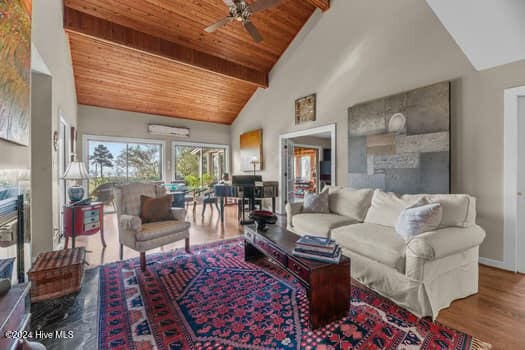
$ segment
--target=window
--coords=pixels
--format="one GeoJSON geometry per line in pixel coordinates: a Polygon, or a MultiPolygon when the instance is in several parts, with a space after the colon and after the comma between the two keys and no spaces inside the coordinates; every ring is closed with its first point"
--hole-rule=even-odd
{"type": "Polygon", "coordinates": [[[227,170],[227,160],[228,146],[214,145],[179,143],[175,143],[173,155],[174,159],[174,174],[175,180],[184,180],[190,186],[203,186],[220,181],[227,170]]]}
{"type": "Polygon", "coordinates": [[[163,178],[163,143],[156,141],[143,141],[114,138],[98,137],[93,137],[87,139],[87,158],[85,159],[88,170],[91,177],[89,185],[89,191],[93,190],[102,184],[110,182],[115,183],[124,183],[146,181],[161,181],[163,178]]]}
{"type": "Polygon", "coordinates": [[[311,169],[311,157],[309,156],[301,156],[300,159],[300,171],[298,175],[299,178],[304,181],[310,181],[311,169]]]}

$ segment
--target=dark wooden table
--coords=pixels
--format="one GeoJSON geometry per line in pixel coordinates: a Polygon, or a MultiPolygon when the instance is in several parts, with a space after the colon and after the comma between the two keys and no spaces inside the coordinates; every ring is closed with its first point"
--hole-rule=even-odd
{"type": "Polygon", "coordinates": [[[280,266],[299,279],[306,289],[310,304],[310,319],[313,330],[347,316],[350,309],[351,288],[350,267],[350,258],[343,256],[339,264],[325,263],[293,256],[292,251],[299,236],[285,228],[275,225],[270,226],[266,232],[258,232],[254,225],[248,225],[244,227],[245,248],[245,260],[252,260],[264,256],[268,256],[280,266]]]}
{"type": "Polygon", "coordinates": [[[21,349],[22,347],[18,345],[20,339],[29,336],[30,307],[29,298],[30,283],[24,283],[12,286],[8,293],[1,297],[0,298],[0,349],[21,349]]]}

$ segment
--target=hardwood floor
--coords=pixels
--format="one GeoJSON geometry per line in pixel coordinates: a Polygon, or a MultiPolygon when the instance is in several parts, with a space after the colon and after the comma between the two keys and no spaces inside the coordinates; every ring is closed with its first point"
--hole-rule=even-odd
{"type": "Polygon", "coordinates": [[[480,264],[479,287],[479,293],[475,295],[453,302],[450,307],[440,312],[438,321],[450,327],[466,332],[492,344],[494,349],[525,349],[525,275],[506,271],[486,266],[480,264]]]}
{"type": "MultiPolygon", "coordinates": [[[[518,274],[480,265],[479,294],[453,302],[450,307],[440,312],[438,321],[452,328],[460,330],[492,344],[494,349],[525,349],[525,275],[518,274]]],[[[190,231],[190,239],[192,245],[205,243],[239,236],[243,230],[237,223],[237,216],[235,207],[227,207],[225,213],[226,217],[225,224],[221,225],[216,209],[210,214],[209,209],[204,217],[201,216],[201,208],[197,207],[195,216],[189,210],[187,220],[193,222],[190,231]]],[[[77,246],[85,246],[88,251],[87,257],[90,267],[119,260],[119,250],[118,237],[115,214],[106,214],[105,219],[105,236],[108,248],[102,249],[99,235],[79,237],[77,241],[77,246]]],[[[177,248],[183,248],[185,241],[181,241],[150,252],[168,251],[177,248]]],[[[139,255],[134,251],[125,247],[124,255],[126,259],[139,255]]]]}

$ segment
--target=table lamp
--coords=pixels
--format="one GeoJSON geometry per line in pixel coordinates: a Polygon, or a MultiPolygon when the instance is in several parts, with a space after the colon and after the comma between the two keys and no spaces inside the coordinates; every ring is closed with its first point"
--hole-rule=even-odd
{"type": "MultiPolygon", "coordinates": [[[[67,180],[80,181],[89,179],[89,175],[87,171],[83,162],[78,161],[74,161],[70,163],[63,176],[63,179],[67,181],[67,180]]],[[[83,186],[76,184],[67,188],[68,196],[71,202],[76,202],[82,200],[84,197],[85,191],[83,186]]]]}

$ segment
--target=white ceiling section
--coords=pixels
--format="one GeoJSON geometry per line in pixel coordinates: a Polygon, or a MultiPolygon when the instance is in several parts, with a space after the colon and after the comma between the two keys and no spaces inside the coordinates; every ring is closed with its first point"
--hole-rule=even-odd
{"type": "Polygon", "coordinates": [[[486,69],[520,60],[525,59],[525,0],[426,0],[429,5],[445,27],[471,62],[475,69],[480,70],[486,69]]]}

